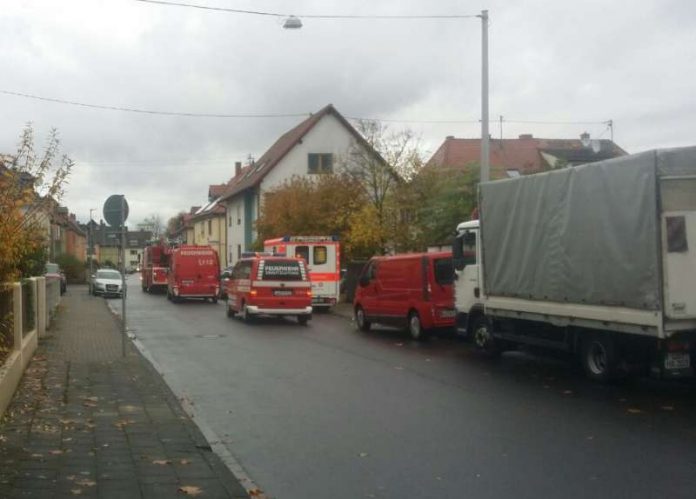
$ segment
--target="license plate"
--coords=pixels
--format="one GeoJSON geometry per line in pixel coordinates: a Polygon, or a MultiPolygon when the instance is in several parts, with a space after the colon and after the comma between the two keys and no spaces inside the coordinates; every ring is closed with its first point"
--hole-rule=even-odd
{"type": "Polygon", "coordinates": [[[292,290],[274,290],[273,293],[274,296],[290,296],[293,294],[292,290]]]}
{"type": "Polygon", "coordinates": [[[451,318],[455,316],[455,311],[450,309],[440,310],[440,317],[445,318],[451,318]]]}
{"type": "Polygon", "coordinates": [[[667,354],[665,358],[665,369],[686,369],[690,367],[690,354],[682,352],[672,352],[667,354]]]}

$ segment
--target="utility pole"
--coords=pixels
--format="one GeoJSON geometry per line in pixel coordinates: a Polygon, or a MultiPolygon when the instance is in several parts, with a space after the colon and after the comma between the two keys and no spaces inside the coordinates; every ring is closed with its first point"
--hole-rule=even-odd
{"type": "Polygon", "coordinates": [[[485,182],[489,180],[489,160],[490,156],[489,152],[490,148],[489,136],[489,95],[488,60],[488,10],[482,10],[480,16],[482,24],[482,98],[481,107],[482,105],[481,127],[481,149],[480,182],[485,182]]]}
{"type": "Polygon", "coordinates": [[[122,319],[121,321],[122,357],[126,357],[126,292],[125,264],[126,252],[126,232],[125,227],[126,211],[125,196],[121,196],[121,267],[122,285],[121,289],[122,299],[122,319]]]}
{"type": "Polygon", "coordinates": [[[88,245],[89,271],[89,282],[91,283],[88,287],[88,292],[90,292],[93,284],[92,280],[93,270],[93,260],[94,246],[93,227],[93,223],[92,212],[97,210],[95,209],[90,209],[88,237],[89,238],[88,245]]]}

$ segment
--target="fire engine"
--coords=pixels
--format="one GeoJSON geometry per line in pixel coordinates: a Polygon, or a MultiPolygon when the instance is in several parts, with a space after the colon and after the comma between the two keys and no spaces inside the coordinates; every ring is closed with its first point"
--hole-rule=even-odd
{"type": "Polygon", "coordinates": [[[141,267],[141,282],[142,290],[150,293],[156,290],[165,290],[167,287],[167,272],[169,267],[170,249],[166,244],[160,242],[155,244],[145,247],[143,254],[143,259],[141,267]]]}
{"type": "Polygon", "coordinates": [[[264,251],[279,255],[285,255],[289,257],[299,257],[304,259],[308,267],[312,286],[312,305],[315,310],[319,308],[327,309],[334,305],[338,302],[340,290],[340,245],[337,236],[287,236],[279,238],[271,239],[264,241],[264,251]]]}

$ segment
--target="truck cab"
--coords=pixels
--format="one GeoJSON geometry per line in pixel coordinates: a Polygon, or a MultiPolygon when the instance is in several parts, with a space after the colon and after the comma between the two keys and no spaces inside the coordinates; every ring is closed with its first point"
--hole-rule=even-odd
{"type": "Polygon", "coordinates": [[[478,242],[480,229],[478,220],[473,220],[460,223],[457,227],[456,234],[453,244],[453,265],[455,273],[454,292],[454,300],[456,312],[456,326],[458,331],[469,334],[471,327],[470,320],[478,314],[483,315],[482,288],[479,278],[480,272],[478,242]]]}

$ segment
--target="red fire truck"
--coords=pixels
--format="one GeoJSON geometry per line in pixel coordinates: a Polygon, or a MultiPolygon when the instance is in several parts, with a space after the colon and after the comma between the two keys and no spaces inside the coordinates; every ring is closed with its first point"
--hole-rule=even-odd
{"type": "Polygon", "coordinates": [[[143,260],[141,266],[141,282],[142,290],[151,293],[156,290],[165,290],[167,286],[167,273],[169,266],[170,248],[161,242],[145,247],[143,254],[143,260]]]}
{"type": "Polygon", "coordinates": [[[264,251],[279,255],[284,255],[290,257],[299,257],[304,259],[308,267],[312,286],[312,305],[315,310],[322,308],[327,309],[334,305],[338,302],[340,290],[340,245],[337,236],[287,236],[279,238],[271,239],[264,241],[264,251]]]}
{"type": "Polygon", "coordinates": [[[170,259],[170,268],[168,273],[167,298],[175,302],[190,298],[207,299],[215,303],[218,301],[220,283],[219,278],[220,274],[219,261],[217,252],[211,246],[183,245],[171,250],[170,259]]]}

